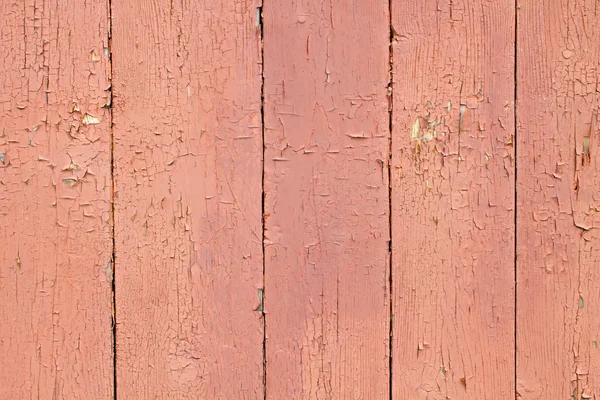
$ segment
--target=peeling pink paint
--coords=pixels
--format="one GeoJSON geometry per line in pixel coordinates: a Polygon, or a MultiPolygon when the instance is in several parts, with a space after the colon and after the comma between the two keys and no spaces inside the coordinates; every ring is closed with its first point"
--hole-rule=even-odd
{"type": "Polygon", "coordinates": [[[115,139],[115,224],[117,335],[117,382],[122,398],[258,399],[263,397],[263,314],[258,311],[258,291],[263,285],[261,190],[262,169],[260,32],[255,21],[257,2],[211,0],[203,2],[113,2],[114,129],[115,139]]]}
{"type": "Polygon", "coordinates": [[[517,258],[518,262],[517,325],[517,391],[521,399],[600,399],[600,319],[597,311],[600,305],[600,236],[597,229],[600,224],[600,191],[598,151],[600,98],[599,76],[600,40],[598,33],[598,2],[543,1],[523,3],[519,12],[518,93],[518,183],[517,258]]]}
{"type": "Polygon", "coordinates": [[[0,352],[0,399],[77,399],[106,399],[113,395],[112,331],[111,324],[112,280],[110,212],[110,112],[104,106],[110,102],[109,56],[104,52],[108,45],[107,1],[86,2],[70,1],[0,1],[2,44],[0,48],[0,100],[2,107],[0,114],[0,352]],[[97,123],[89,124],[83,119],[86,114],[97,118],[97,123]]]}
{"type": "Polygon", "coordinates": [[[265,157],[265,238],[266,386],[268,399],[387,398],[389,391],[389,202],[388,170],[389,136],[388,92],[389,68],[389,19],[387,3],[354,2],[324,5],[317,0],[302,2],[265,2],[265,157]]]}
{"type": "Polygon", "coordinates": [[[0,61],[0,357],[0,399],[290,399],[594,399],[600,396],[598,222],[600,203],[597,156],[600,121],[598,1],[457,0],[323,1],[146,1],[0,0],[0,61]]]}
{"type": "Polygon", "coordinates": [[[433,0],[420,1],[394,0],[392,4],[393,44],[392,222],[393,286],[393,397],[401,399],[514,399],[514,303],[514,194],[514,2],[507,0],[488,2],[453,1],[443,5],[433,0]]]}

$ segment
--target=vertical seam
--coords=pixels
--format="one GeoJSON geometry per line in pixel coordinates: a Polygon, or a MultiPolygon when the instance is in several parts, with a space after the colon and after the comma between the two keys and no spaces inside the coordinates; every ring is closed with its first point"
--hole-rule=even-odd
{"type": "Polygon", "coordinates": [[[388,98],[388,114],[389,124],[388,147],[388,202],[388,218],[389,238],[388,242],[389,270],[389,347],[389,399],[392,400],[393,396],[393,362],[392,358],[393,344],[393,326],[394,322],[393,305],[393,287],[392,270],[393,266],[392,259],[392,166],[392,145],[393,117],[393,46],[394,32],[392,24],[392,0],[388,0],[389,34],[389,52],[388,57],[389,67],[388,98]]]}
{"type": "Polygon", "coordinates": [[[517,250],[518,220],[517,216],[518,210],[518,195],[517,191],[518,185],[518,163],[517,158],[518,140],[517,136],[518,130],[517,107],[517,86],[518,78],[517,74],[518,64],[517,65],[518,57],[518,0],[515,0],[514,35],[514,107],[513,111],[514,115],[514,138],[513,142],[514,156],[514,218],[514,385],[515,399],[519,396],[517,382],[518,375],[517,370],[518,365],[517,360],[518,343],[517,342],[518,335],[517,334],[517,313],[518,301],[517,292],[518,282],[517,278],[518,270],[517,250]]]}
{"type": "Polygon", "coordinates": [[[265,239],[265,149],[265,129],[264,106],[264,85],[265,81],[264,76],[264,22],[263,9],[264,1],[261,1],[261,5],[258,8],[257,15],[260,32],[260,47],[261,69],[261,85],[260,92],[261,100],[260,104],[261,120],[261,146],[262,150],[261,169],[262,174],[261,181],[261,211],[262,233],[261,241],[262,255],[262,291],[261,308],[263,323],[263,341],[262,346],[263,360],[263,399],[267,400],[267,370],[266,347],[266,317],[265,313],[266,283],[265,239]]]}
{"type": "Polygon", "coordinates": [[[117,333],[116,310],[116,293],[115,289],[116,267],[115,258],[116,254],[115,249],[115,193],[114,142],[113,117],[113,68],[112,45],[112,21],[113,17],[112,0],[108,0],[108,46],[109,68],[109,100],[108,104],[109,120],[110,142],[110,170],[111,180],[110,203],[111,254],[112,279],[111,281],[112,303],[112,348],[113,352],[112,356],[113,360],[113,399],[117,400],[117,333]]]}

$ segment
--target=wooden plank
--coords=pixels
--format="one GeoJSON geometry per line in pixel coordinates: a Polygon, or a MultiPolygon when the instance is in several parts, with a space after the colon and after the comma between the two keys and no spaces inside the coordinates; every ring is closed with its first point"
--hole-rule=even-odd
{"type": "Polygon", "coordinates": [[[517,92],[518,142],[518,177],[517,186],[518,206],[517,345],[517,390],[521,399],[584,399],[600,397],[600,319],[597,310],[600,305],[600,248],[599,179],[600,163],[596,157],[599,151],[600,63],[600,33],[598,26],[600,3],[594,0],[576,1],[546,0],[541,2],[521,1],[518,16],[517,92]]]}
{"type": "Polygon", "coordinates": [[[324,2],[313,0],[265,2],[264,16],[265,184],[265,282],[267,398],[340,399],[354,398],[379,399],[389,395],[389,288],[388,284],[389,194],[387,169],[389,126],[387,87],[389,76],[389,19],[387,2],[324,2]]]}
{"type": "Polygon", "coordinates": [[[20,2],[1,0],[0,4],[2,45],[0,49],[0,96],[2,108],[0,115],[0,352],[0,399],[36,398],[40,399],[61,398],[109,399],[113,394],[111,260],[110,196],[111,192],[110,161],[110,113],[104,106],[110,99],[109,85],[108,28],[108,1],[84,2],[71,0],[27,1],[20,2]]]}
{"type": "Polygon", "coordinates": [[[435,1],[392,0],[393,52],[392,214],[393,340],[393,396],[399,399],[507,399],[514,396],[514,148],[514,2],[507,0],[491,2],[458,0],[442,3],[435,1]]]}
{"type": "Polygon", "coordinates": [[[147,1],[113,3],[113,36],[116,208],[116,232],[117,382],[120,398],[263,399],[263,326],[257,293],[262,287],[262,238],[261,191],[262,171],[260,29],[257,25],[257,2],[209,0],[201,3],[186,0],[175,2],[147,1]]]}

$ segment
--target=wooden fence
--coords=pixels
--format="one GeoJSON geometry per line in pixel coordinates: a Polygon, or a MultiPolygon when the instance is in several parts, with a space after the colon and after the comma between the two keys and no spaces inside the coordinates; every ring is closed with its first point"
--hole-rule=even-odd
{"type": "Polygon", "coordinates": [[[600,165],[595,156],[600,147],[600,0],[152,0],[0,0],[0,129],[0,399],[550,399],[600,399],[600,165]]]}

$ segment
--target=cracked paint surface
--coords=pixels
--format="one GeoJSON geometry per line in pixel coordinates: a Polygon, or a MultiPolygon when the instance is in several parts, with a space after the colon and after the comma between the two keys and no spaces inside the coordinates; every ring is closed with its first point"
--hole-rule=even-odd
{"type": "Polygon", "coordinates": [[[399,399],[507,399],[514,396],[514,132],[514,2],[506,0],[493,2],[392,0],[393,68],[392,198],[393,356],[392,395],[399,399]]]}
{"type": "Polygon", "coordinates": [[[265,2],[264,16],[265,144],[265,301],[266,323],[266,391],[268,399],[294,398],[301,399],[380,399],[389,396],[389,328],[388,245],[389,237],[388,168],[389,126],[387,88],[389,77],[389,19],[387,3],[316,1],[299,2],[265,2]]]}
{"type": "Polygon", "coordinates": [[[256,1],[113,2],[113,28],[115,174],[117,353],[117,378],[120,398],[233,399],[263,399],[263,323],[256,291],[262,288],[262,247],[261,184],[262,174],[260,29],[256,26],[256,1]]]}
{"type": "Polygon", "coordinates": [[[111,306],[111,256],[110,201],[111,187],[110,164],[110,111],[104,106],[110,102],[109,58],[103,54],[108,45],[108,3],[104,1],[83,3],[72,1],[0,1],[1,26],[0,129],[0,302],[0,356],[0,399],[36,398],[107,399],[113,394],[111,306]],[[85,125],[84,114],[94,116],[98,123],[85,125]]]}
{"type": "Polygon", "coordinates": [[[600,98],[600,37],[598,33],[599,2],[591,0],[577,2],[548,0],[543,2],[520,1],[518,16],[519,39],[517,79],[518,153],[518,241],[517,346],[517,391],[520,399],[600,399],[600,351],[598,347],[600,323],[596,312],[600,303],[599,241],[600,213],[600,191],[598,151],[600,98]]]}
{"type": "Polygon", "coordinates": [[[239,0],[121,1],[110,1],[0,0],[0,61],[0,329],[0,399],[110,399],[117,392],[122,398],[259,399],[593,399],[600,398],[598,233],[600,202],[597,158],[600,123],[598,0],[500,0],[282,1],[239,0]],[[116,345],[113,349],[113,309],[116,313],[116,345]]]}

